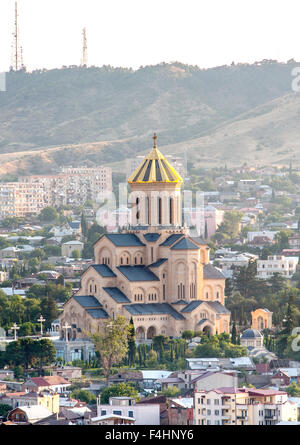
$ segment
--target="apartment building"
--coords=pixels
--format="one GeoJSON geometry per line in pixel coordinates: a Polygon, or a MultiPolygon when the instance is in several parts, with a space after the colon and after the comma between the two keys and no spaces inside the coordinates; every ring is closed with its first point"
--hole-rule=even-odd
{"type": "Polygon", "coordinates": [[[201,390],[195,390],[194,397],[194,417],[196,425],[275,425],[282,421],[297,421],[297,403],[289,401],[287,392],[267,389],[261,389],[225,387],[207,391],[201,390]]]}
{"type": "Polygon", "coordinates": [[[36,183],[31,183],[12,182],[8,183],[0,183],[0,218],[3,219],[9,217],[24,217],[33,214],[37,214],[45,207],[44,192],[44,188],[42,184],[36,183]]]}
{"type": "Polygon", "coordinates": [[[0,219],[11,217],[22,217],[39,214],[42,209],[48,206],[58,207],[62,205],[70,205],[77,206],[84,205],[88,198],[96,202],[99,193],[106,191],[112,191],[112,172],[110,168],[106,167],[92,168],[81,167],[77,168],[70,167],[62,169],[60,173],[55,175],[39,175],[23,176],[18,178],[18,182],[0,183],[0,219]]]}
{"type": "Polygon", "coordinates": [[[292,277],[296,271],[296,269],[299,259],[298,257],[286,257],[282,255],[274,255],[270,256],[269,255],[267,260],[257,260],[257,277],[259,278],[266,279],[276,273],[279,273],[283,275],[287,278],[292,277]]]}

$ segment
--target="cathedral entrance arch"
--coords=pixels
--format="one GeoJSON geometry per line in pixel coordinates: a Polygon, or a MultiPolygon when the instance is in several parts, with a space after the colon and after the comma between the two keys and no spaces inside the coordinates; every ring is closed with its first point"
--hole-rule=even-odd
{"type": "Polygon", "coordinates": [[[153,339],[153,338],[156,334],[156,328],[154,326],[150,326],[147,331],[147,339],[153,339]]]}
{"type": "Polygon", "coordinates": [[[144,340],[145,338],[145,329],[141,326],[136,329],[136,336],[137,340],[144,340]]]}
{"type": "Polygon", "coordinates": [[[207,325],[203,328],[203,333],[204,331],[205,335],[209,336],[212,335],[212,330],[210,326],[208,325],[207,325]]]}

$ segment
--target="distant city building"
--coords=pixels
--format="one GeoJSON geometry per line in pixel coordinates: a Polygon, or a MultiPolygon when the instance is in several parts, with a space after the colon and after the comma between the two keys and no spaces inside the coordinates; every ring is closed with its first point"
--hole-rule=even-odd
{"type": "Polygon", "coordinates": [[[269,256],[267,260],[257,260],[257,277],[262,279],[266,279],[272,277],[275,273],[279,273],[283,275],[287,278],[291,278],[295,274],[297,265],[299,260],[299,257],[287,257],[281,255],[269,256]]]}
{"type": "Polygon", "coordinates": [[[268,329],[272,329],[272,312],[265,308],[259,308],[254,311],[251,312],[252,321],[251,325],[251,329],[258,330],[268,329]]]}
{"type": "Polygon", "coordinates": [[[196,390],[194,394],[194,417],[196,425],[275,425],[282,421],[297,421],[297,403],[289,401],[287,392],[267,389],[239,388],[228,387],[222,387],[217,389],[206,391],[200,390],[196,390]]]}

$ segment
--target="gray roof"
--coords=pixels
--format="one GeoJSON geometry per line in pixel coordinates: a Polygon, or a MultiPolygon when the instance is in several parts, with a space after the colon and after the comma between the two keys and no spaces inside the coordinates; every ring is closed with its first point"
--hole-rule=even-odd
{"type": "Polygon", "coordinates": [[[145,237],[146,241],[151,242],[156,242],[161,235],[162,234],[156,233],[146,233],[148,234],[144,234],[144,239],[145,237]]]}
{"type": "Polygon", "coordinates": [[[72,298],[79,303],[82,307],[87,308],[93,309],[97,308],[101,308],[102,306],[97,299],[93,296],[92,295],[88,296],[78,296],[76,295],[72,297],[72,298]]]}
{"type": "Polygon", "coordinates": [[[207,321],[210,321],[208,319],[204,318],[205,319],[201,319],[196,325],[196,326],[200,326],[201,325],[207,321]]]}
{"type": "Polygon", "coordinates": [[[188,305],[188,302],[187,301],[180,299],[182,300],[178,300],[171,303],[171,304],[176,305],[178,305],[183,304],[188,305]]]}
{"type": "Polygon", "coordinates": [[[181,312],[191,312],[197,308],[197,307],[203,303],[203,301],[201,300],[196,300],[191,302],[188,305],[182,309],[181,312]]]}
{"type": "Polygon", "coordinates": [[[167,258],[161,258],[159,259],[155,262],[149,265],[148,267],[158,267],[164,263],[166,260],[167,262],[167,258]]]}
{"type": "Polygon", "coordinates": [[[228,314],[230,314],[230,311],[224,306],[219,302],[217,301],[208,301],[207,304],[215,309],[217,313],[228,314]]]}
{"type": "Polygon", "coordinates": [[[114,245],[118,247],[141,246],[145,246],[145,244],[141,242],[139,238],[134,234],[127,234],[123,233],[125,234],[105,234],[104,236],[108,238],[114,245]]]}
{"type": "Polygon", "coordinates": [[[128,279],[128,280],[133,282],[136,281],[159,281],[159,278],[150,270],[145,266],[120,266],[116,268],[128,279]]]}
{"type": "Polygon", "coordinates": [[[96,271],[99,274],[103,277],[116,277],[116,275],[108,266],[104,264],[99,264],[101,265],[92,265],[89,267],[93,267],[96,271]]]}
{"type": "Polygon", "coordinates": [[[146,315],[163,314],[167,314],[178,320],[183,320],[185,319],[183,315],[177,312],[170,304],[166,303],[148,303],[146,304],[136,304],[126,305],[125,308],[132,315],[146,315]]]}
{"type": "Polygon", "coordinates": [[[178,239],[184,236],[181,232],[181,234],[173,234],[168,237],[164,242],[159,245],[162,246],[170,246],[176,242],[174,241],[180,240],[178,239]]]}
{"type": "Polygon", "coordinates": [[[241,337],[241,339],[261,338],[262,336],[262,335],[258,330],[254,329],[246,329],[243,333],[241,337]]]}
{"type": "Polygon", "coordinates": [[[205,264],[203,270],[203,275],[204,279],[225,279],[225,277],[222,273],[221,271],[220,271],[212,265],[210,264],[205,264]]]}
{"type": "Polygon", "coordinates": [[[192,242],[187,238],[181,238],[176,244],[171,247],[171,250],[188,250],[195,249],[195,250],[199,249],[199,246],[198,246],[192,242]]]}
{"type": "Polygon", "coordinates": [[[130,303],[130,301],[127,297],[119,288],[115,287],[103,287],[104,291],[118,303],[130,303]]]}
{"type": "Polygon", "coordinates": [[[100,319],[107,318],[109,317],[105,310],[101,308],[97,309],[87,309],[86,312],[94,318],[96,319],[100,319]]]}

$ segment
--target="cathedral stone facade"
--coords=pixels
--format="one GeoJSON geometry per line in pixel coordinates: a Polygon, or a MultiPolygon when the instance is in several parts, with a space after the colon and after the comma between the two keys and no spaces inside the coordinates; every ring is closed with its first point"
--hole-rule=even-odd
{"type": "Polygon", "coordinates": [[[60,326],[70,325],[69,331],[62,329],[62,339],[68,331],[68,339],[84,338],[84,331],[99,332],[104,321],[120,315],[133,320],[138,341],[149,340],[160,334],[177,337],[185,330],[203,331],[209,334],[229,332],[230,312],[225,306],[225,279],[222,273],[209,263],[209,248],[203,239],[189,236],[188,228],[181,226],[181,192],[182,178],[159,151],[156,146],[156,135],[154,135],[154,147],[131,176],[128,181],[131,189],[131,224],[121,233],[104,234],[94,245],[95,264],[90,266],[82,275],[80,290],[65,304],[63,312],[60,317],[60,326]]]}

